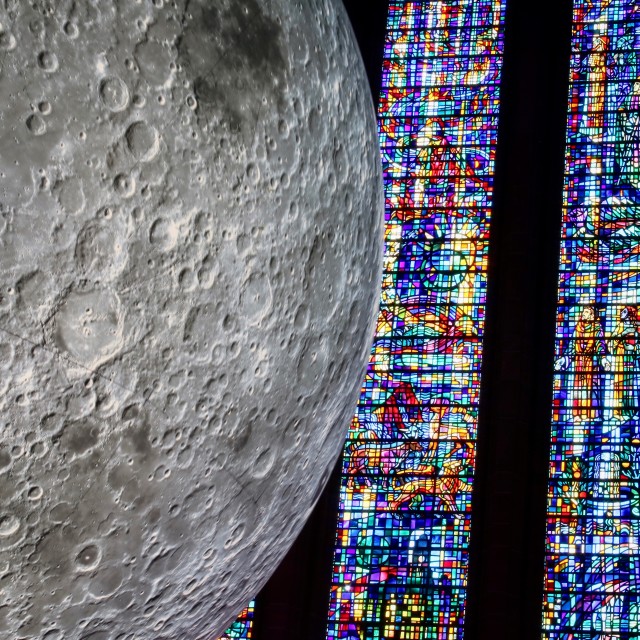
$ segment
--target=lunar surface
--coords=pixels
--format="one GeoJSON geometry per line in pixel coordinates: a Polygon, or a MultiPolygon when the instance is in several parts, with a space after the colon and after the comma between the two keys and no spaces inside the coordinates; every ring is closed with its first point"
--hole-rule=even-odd
{"type": "Polygon", "coordinates": [[[361,384],[377,303],[381,251],[382,195],[374,117],[364,70],[340,0],[24,0],[2,0],[0,22],[0,637],[15,640],[195,640],[214,637],[262,586],[303,525],[338,454],[361,384]]]}

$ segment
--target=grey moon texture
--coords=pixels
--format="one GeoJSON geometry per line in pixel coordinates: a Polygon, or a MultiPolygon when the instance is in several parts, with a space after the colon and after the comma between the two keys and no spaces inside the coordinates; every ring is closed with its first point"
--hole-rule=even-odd
{"type": "Polygon", "coordinates": [[[21,640],[200,640],[215,638],[267,580],[305,522],[337,458],[362,382],[377,307],[382,248],[382,191],[374,112],[363,66],[341,0],[1,0],[0,19],[0,637],[21,640]]]}

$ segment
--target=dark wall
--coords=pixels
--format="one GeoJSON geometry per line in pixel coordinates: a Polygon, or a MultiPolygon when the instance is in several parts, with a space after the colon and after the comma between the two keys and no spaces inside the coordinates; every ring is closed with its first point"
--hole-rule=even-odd
{"type": "Polygon", "coordinates": [[[352,24],[360,49],[370,83],[374,104],[377,106],[381,83],[381,67],[386,29],[386,22],[388,11],[388,0],[370,0],[364,4],[361,0],[344,0],[344,4],[352,24]]]}
{"type": "Polygon", "coordinates": [[[547,483],[548,479],[556,294],[559,256],[572,8],[572,0],[538,0],[534,3],[507,0],[505,55],[501,86],[501,100],[489,260],[486,330],[484,343],[479,415],[476,476],[473,495],[468,598],[464,640],[539,640],[541,632],[547,483]]]}

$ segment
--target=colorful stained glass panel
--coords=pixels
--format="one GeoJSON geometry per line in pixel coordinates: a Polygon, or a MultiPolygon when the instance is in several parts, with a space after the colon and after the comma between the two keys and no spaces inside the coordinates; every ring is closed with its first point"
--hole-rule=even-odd
{"type": "Polygon", "coordinates": [[[359,404],[344,451],[344,469],[327,638],[331,640],[418,639],[461,639],[466,595],[467,567],[485,305],[487,260],[503,38],[504,0],[451,0],[390,3],[383,67],[383,86],[379,109],[379,129],[386,198],[386,248],[380,313],[371,357],[359,404]]]}
{"type": "Polygon", "coordinates": [[[638,542],[640,531],[640,325],[638,317],[640,293],[640,4],[627,0],[575,0],[574,15],[558,309],[546,553],[546,576],[543,626],[545,639],[602,640],[640,638],[640,555],[638,542]]]}
{"type": "Polygon", "coordinates": [[[253,626],[255,601],[251,601],[247,607],[242,611],[236,620],[225,632],[218,640],[251,640],[253,637],[253,626]]]}

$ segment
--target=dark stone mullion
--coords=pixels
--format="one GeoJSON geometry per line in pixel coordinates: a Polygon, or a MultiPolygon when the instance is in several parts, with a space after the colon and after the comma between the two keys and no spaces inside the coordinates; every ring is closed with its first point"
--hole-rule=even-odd
{"type": "Polygon", "coordinates": [[[541,634],[544,552],[557,283],[560,239],[572,4],[569,0],[540,0],[534,3],[507,0],[506,36],[489,260],[487,312],[480,400],[476,478],[473,501],[469,577],[465,640],[539,640],[541,634]]]}

